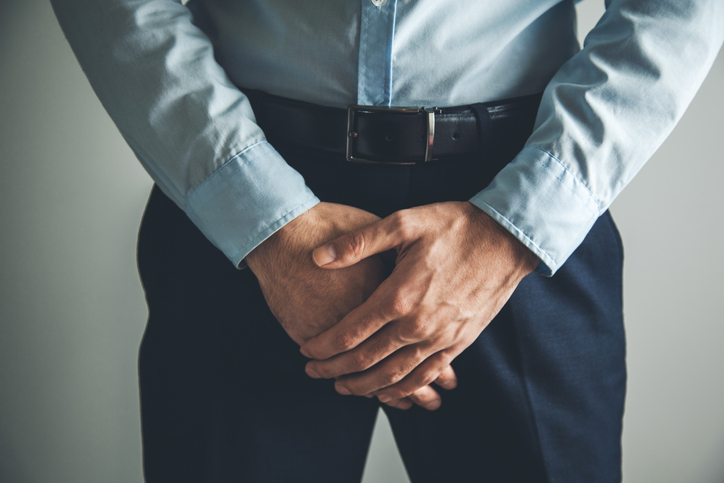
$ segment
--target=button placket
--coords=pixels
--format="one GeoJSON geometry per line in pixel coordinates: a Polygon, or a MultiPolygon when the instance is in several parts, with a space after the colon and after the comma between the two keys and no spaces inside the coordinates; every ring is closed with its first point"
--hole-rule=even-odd
{"type": "Polygon", "coordinates": [[[360,25],[358,71],[358,81],[357,104],[371,106],[389,106],[391,102],[392,48],[394,37],[397,0],[370,0],[369,2],[362,0],[360,25]]]}

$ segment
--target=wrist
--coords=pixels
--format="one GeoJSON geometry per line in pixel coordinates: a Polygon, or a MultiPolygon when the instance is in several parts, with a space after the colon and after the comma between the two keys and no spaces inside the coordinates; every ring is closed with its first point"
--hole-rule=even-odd
{"type": "Polygon", "coordinates": [[[305,226],[308,226],[312,213],[318,205],[317,205],[304,212],[287,223],[252,250],[245,258],[244,260],[253,273],[258,277],[263,269],[271,260],[277,260],[292,249],[294,245],[292,239],[299,239],[300,230],[305,230],[305,226]]]}
{"type": "Polygon", "coordinates": [[[484,236],[490,237],[495,245],[498,245],[505,255],[505,259],[511,263],[520,274],[521,279],[530,273],[534,271],[540,262],[540,259],[517,238],[509,231],[494,219],[475,205],[469,202],[467,202],[473,223],[480,228],[484,236]]]}

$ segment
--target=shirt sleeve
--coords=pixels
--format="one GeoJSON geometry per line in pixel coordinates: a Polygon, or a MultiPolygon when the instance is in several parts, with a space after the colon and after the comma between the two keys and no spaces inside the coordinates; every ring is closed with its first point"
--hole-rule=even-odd
{"type": "Polygon", "coordinates": [[[237,266],[252,249],[277,230],[319,201],[309,189],[300,175],[290,167],[266,140],[255,119],[247,98],[232,84],[214,58],[211,42],[193,23],[191,13],[179,0],[50,0],[69,43],[101,102],[140,161],[160,188],[182,209],[209,240],[237,266]]]}
{"type": "Polygon", "coordinates": [[[561,67],[546,88],[533,133],[518,156],[496,176],[491,185],[469,200],[502,224],[542,260],[537,270],[546,275],[554,274],[582,241],[597,219],[663,142],[681,117],[713,64],[724,37],[724,0],[611,0],[606,2],[606,12],[586,38],[582,50],[561,67]]]}

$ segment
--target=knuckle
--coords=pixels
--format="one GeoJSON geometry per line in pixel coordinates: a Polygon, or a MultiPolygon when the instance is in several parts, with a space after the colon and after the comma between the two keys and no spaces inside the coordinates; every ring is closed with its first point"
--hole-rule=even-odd
{"type": "Polygon", "coordinates": [[[423,387],[428,385],[432,383],[437,379],[438,373],[430,368],[426,370],[422,370],[420,374],[416,379],[416,385],[419,387],[423,387]]]}
{"type": "Polygon", "coordinates": [[[355,352],[350,354],[351,360],[350,368],[352,372],[359,372],[367,369],[370,365],[367,355],[361,352],[355,352]]]}
{"type": "Polygon", "coordinates": [[[346,257],[354,259],[361,258],[365,250],[366,243],[364,235],[360,231],[356,231],[348,234],[345,240],[345,246],[342,254],[346,257]]]}
{"type": "Polygon", "coordinates": [[[335,346],[338,350],[345,351],[349,350],[354,347],[355,343],[355,339],[354,335],[346,331],[342,331],[335,336],[335,346]]]}
{"type": "Polygon", "coordinates": [[[416,340],[416,334],[414,326],[411,324],[401,324],[399,328],[399,338],[403,341],[408,343],[416,340]]]}
{"type": "Polygon", "coordinates": [[[391,372],[387,371],[382,373],[377,376],[375,381],[376,385],[380,388],[386,388],[394,384],[400,380],[402,377],[395,372],[391,372]]]}
{"type": "Polygon", "coordinates": [[[417,336],[422,339],[427,339],[432,335],[434,331],[432,325],[429,320],[419,318],[414,321],[414,329],[417,336]]]}
{"type": "Polygon", "coordinates": [[[425,360],[428,354],[426,349],[420,344],[416,344],[413,348],[412,356],[410,362],[413,366],[409,368],[412,370],[425,360]]]}
{"type": "Polygon", "coordinates": [[[397,211],[391,214],[388,218],[391,228],[396,231],[399,231],[404,221],[405,216],[403,210],[397,211]]]}
{"type": "Polygon", "coordinates": [[[401,335],[405,340],[414,341],[425,340],[432,334],[429,324],[428,325],[424,319],[416,318],[403,324],[401,328],[401,335]]]}
{"type": "Polygon", "coordinates": [[[386,380],[383,382],[385,382],[385,386],[390,386],[397,383],[403,379],[405,375],[404,373],[397,371],[388,374],[386,380]]]}
{"type": "Polygon", "coordinates": [[[400,292],[396,292],[391,298],[389,302],[389,311],[391,316],[395,318],[401,317],[407,314],[411,310],[412,306],[411,300],[408,296],[400,292]]]}
{"type": "Polygon", "coordinates": [[[391,222],[393,230],[399,234],[402,239],[408,239],[413,233],[413,224],[411,219],[406,209],[393,213],[391,222]]]}
{"type": "Polygon", "coordinates": [[[371,340],[369,347],[369,353],[374,354],[377,358],[381,359],[385,357],[394,350],[394,342],[395,342],[392,338],[384,337],[378,337],[367,340],[371,340]]]}

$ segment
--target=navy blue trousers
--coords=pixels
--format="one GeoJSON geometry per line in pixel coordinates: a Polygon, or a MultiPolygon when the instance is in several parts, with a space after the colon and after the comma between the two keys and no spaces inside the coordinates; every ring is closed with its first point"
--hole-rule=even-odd
{"type": "MultiPolygon", "coordinates": [[[[138,263],[149,309],[149,320],[141,345],[139,361],[144,467],[146,482],[290,482],[339,483],[360,481],[379,404],[373,399],[337,395],[331,381],[310,379],[304,372],[305,359],[271,314],[251,270],[236,270],[157,187],[153,189],[139,233],[138,263]]],[[[626,375],[622,303],[622,249],[618,233],[608,212],[599,219],[583,243],[553,278],[532,274],[524,279],[504,308],[478,339],[452,363],[460,381],[455,391],[441,391],[444,403],[433,413],[417,407],[404,411],[384,407],[411,482],[616,482],[621,480],[621,437],[626,375]]],[[[383,216],[402,208],[446,200],[465,200],[484,187],[522,146],[531,129],[535,111],[495,125],[494,144],[472,159],[413,166],[386,166],[347,164],[336,155],[300,151],[280,145],[279,150],[322,200],[356,206],[383,216]]]]}

